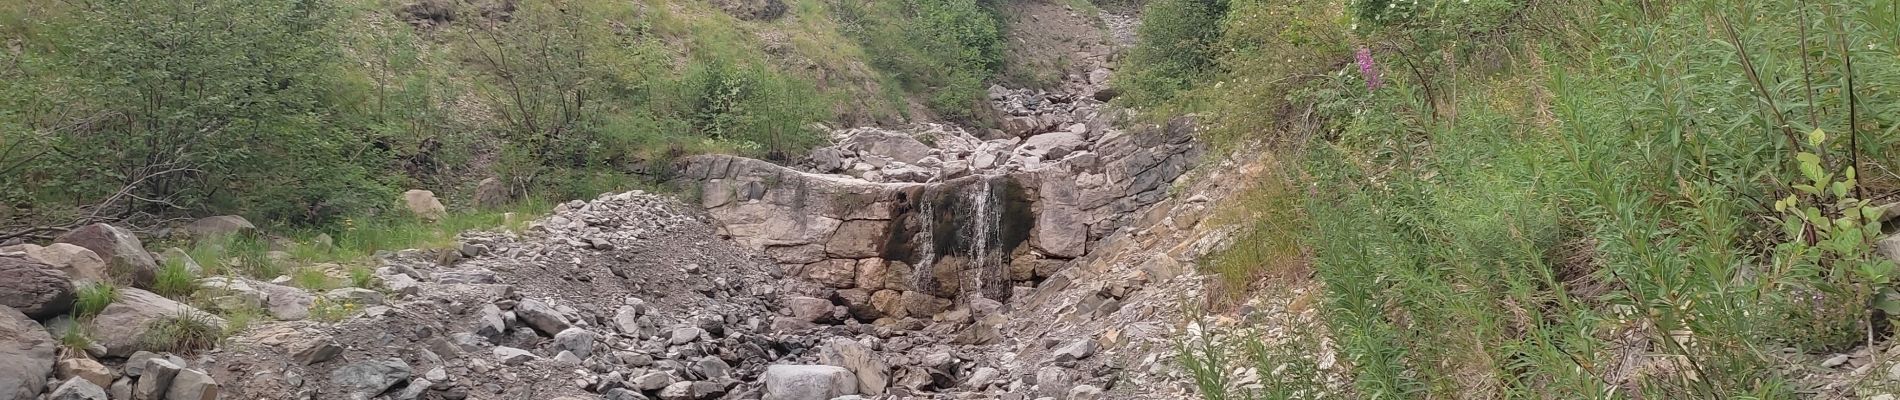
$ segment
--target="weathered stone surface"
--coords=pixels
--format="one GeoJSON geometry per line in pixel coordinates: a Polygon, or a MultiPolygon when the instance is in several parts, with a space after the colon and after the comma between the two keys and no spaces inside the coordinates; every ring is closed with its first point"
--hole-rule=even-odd
{"type": "Polygon", "coordinates": [[[891,280],[893,275],[889,263],[881,258],[867,258],[858,261],[856,265],[855,288],[873,291],[886,288],[887,281],[891,280]]]}
{"type": "Polygon", "coordinates": [[[908,315],[920,317],[928,317],[947,310],[952,304],[951,300],[940,298],[923,292],[911,291],[902,293],[902,302],[908,315]]]}
{"type": "Polygon", "coordinates": [[[510,191],[498,178],[490,177],[482,180],[478,183],[473,193],[473,202],[476,207],[486,209],[498,208],[507,205],[511,200],[510,191]]]}
{"type": "Polygon", "coordinates": [[[872,220],[852,220],[843,222],[832,235],[826,245],[825,250],[828,255],[838,258],[862,258],[878,256],[880,251],[879,246],[884,243],[888,235],[886,221],[872,220]]]}
{"type": "Polygon", "coordinates": [[[266,305],[266,310],[274,317],[281,320],[292,321],[308,318],[310,314],[310,308],[314,306],[315,297],[299,288],[262,282],[252,281],[251,285],[267,294],[266,305]]]}
{"type": "Polygon", "coordinates": [[[1056,362],[1067,362],[1079,360],[1087,358],[1095,353],[1097,346],[1095,341],[1091,339],[1078,339],[1055,349],[1053,353],[1056,362]]]}
{"type": "Polygon", "coordinates": [[[426,220],[433,221],[438,220],[446,216],[446,207],[437,199],[431,190],[407,190],[403,195],[404,204],[410,212],[426,220]]]}
{"type": "Polygon", "coordinates": [[[583,359],[590,357],[593,353],[597,335],[590,331],[580,328],[568,328],[554,335],[553,342],[553,348],[571,352],[576,356],[583,359]]]}
{"type": "Polygon", "coordinates": [[[206,238],[238,234],[247,234],[255,232],[256,228],[251,222],[241,216],[231,215],[225,215],[202,218],[187,225],[184,229],[196,238],[206,238]]]}
{"type": "Polygon", "coordinates": [[[543,334],[551,336],[565,330],[571,326],[565,316],[553,307],[543,302],[533,299],[525,299],[516,305],[513,311],[524,323],[543,334]]]}
{"type": "Polygon", "coordinates": [[[62,359],[56,365],[55,377],[62,379],[76,378],[83,379],[101,388],[110,386],[116,377],[112,370],[92,359],[80,356],[62,359]]]}
{"type": "Polygon", "coordinates": [[[857,261],[846,259],[835,259],[804,265],[794,273],[810,281],[826,285],[835,288],[850,288],[854,286],[857,280],[857,261]]]}
{"type": "Polygon", "coordinates": [[[854,134],[842,141],[844,147],[857,150],[859,156],[877,156],[908,164],[915,164],[929,155],[932,149],[911,136],[893,132],[873,130],[865,130],[854,134]]]}
{"type": "Polygon", "coordinates": [[[222,388],[220,384],[203,371],[187,369],[178,372],[168,387],[164,399],[169,400],[218,400],[222,388]]]}
{"type": "Polygon", "coordinates": [[[883,312],[877,309],[872,302],[872,291],[861,288],[847,289],[835,291],[833,295],[833,302],[845,306],[848,313],[852,318],[867,322],[873,321],[884,316],[883,312]]]}
{"type": "Polygon", "coordinates": [[[10,307],[34,319],[46,319],[66,313],[73,305],[75,286],[65,273],[48,265],[24,257],[0,256],[0,306],[10,307]]]}
{"type": "Polygon", "coordinates": [[[55,388],[48,397],[49,400],[108,400],[109,396],[102,387],[84,379],[75,377],[67,379],[55,388]]]}
{"type": "Polygon", "coordinates": [[[149,326],[153,323],[167,318],[194,318],[222,330],[225,324],[223,319],[182,303],[177,302],[147,291],[131,288],[121,288],[117,299],[92,319],[86,326],[93,341],[106,347],[108,356],[123,357],[146,349],[142,339],[149,326]]]}
{"type": "Polygon", "coordinates": [[[331,338],[325,336],[323,337],[308,338],[292,347],[293,351],[292,358],[302,365],[311,365],[330,360],[342,353],[343,348],[331,338]]]}
{"type": "Polygon", "coordinates": [[[47,377],[53,372],[55,357],[54,351],[56,342],[39,324],[20,312],[9,307],[0,306],[0,361],[0,394],[1,399],[33,399],[45,390],[47,377]]]}
{"type": "Polygon", "coordinates": [[[539,358],[529,351],[521,349],[503,346],[498,346],[493,349],[493,353],[497,359],[506,365],[521,365],[539,358]]]}
{"type": "Polygon", "coordinates": [[[825,299],[821,299],[801,296],[791,296],[783,300],[785,309],[789,311],[792,317],[806,322],[821,323],[832,323],[837,321],[832,315],[833,307],[831,302],[825,299]]]}
{"type": "Polygon", "coordinates": [[[108,280],[107,263],[91,250],[69,243],[54,243],[46,246],[27,244],[18,246],[18,250],[23,251],[28,258],[64,272],[76,282],[102,282],[108,280]]]}
{"type": "Polygon", "coordinates": [[[138,288],[149,289],[155,280],[159,266],[156,261],[133,233],[125,229],[102,223],[97,223],[78,228],[58,237],[55,242],[72,244],[90,250],[107,263],[111,275],[122,276],[130,281],[133,286],[138,288]]]}
{"type": "Polygon", "coordinates": [[[841,396],[857,394],[858,381],[849,370],[841,367],[824,365],[770,365],[760,377],[764,384],[763,400],[791,400],[830,399],[841,396]]]}
{"type": "Polygon", "coordinates": [[[136,400],[163,400],[163,396],[167,393],[173,380],[183,370],[183,366],[161,358],[155,358],[145,361],[143,370],[135,384],[132,397],[136,400]]]}
{"type": "Polygon", "coordinates": [[[877,355],[860,343],[845,339],[833,339],[825,343],[820,355],[819,363],[841,367],[853,372],[857,386],[857,394],[880,395],[884,393],[889,384],[889,366],[877,355]]]}
{"type": "Polygon", "coordinates": [[[373,398],[400,383],[407,381],[411,376],[411,368],[400,359],[389,359],[368,360],[351,363],[331,372],[329,376],[331,383],[342,389],[346,395],[353,399],[362,400],[373,398]]]}
{"type": "Polygon", "coordinates": [[[664,372],[658,371],[653,371],[641,375],[632,379],[631,383],[634,388],[644,391],[649,391],[658,390],[669,386],[674,383],[674,378],[670,375],[664,372]]]}
{"type": "Polygon", "coordinates": [[[909,315],[908,311],[904,305],[902,292],[895,290],[880,290],[872,294],[870,300],[872,307],[882,315],[897,318],[902,318],[909,315]]]}

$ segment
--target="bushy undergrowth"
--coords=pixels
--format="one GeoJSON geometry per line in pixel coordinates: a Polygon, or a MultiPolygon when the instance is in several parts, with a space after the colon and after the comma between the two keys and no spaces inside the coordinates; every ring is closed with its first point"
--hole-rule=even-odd
{"type": "MultiPolygon", "coordinates": [[[[1891,327],[1875,309],[1891,305],[1893,264],[1870,251],[1879,226],[1873,201],[1896,191],[1891,150],[1896,134],[1895,86],[1900,86],[1900,25],[1891,23],[1895,5],[1878,1],[1630,3],[1353,2],[1307,7],[1308,13],[1249,12],[1246,3],[1233,2],[1219,33],[1233,42],[1269,43],[1252,57],[1218,52],[1211,78],[1194,80],[1162,106],[1214,112],[1216,139],[1266,140],[1293,171],[1260,188],[1305,187],[1296,202],[1246,202],[1248,215],[1296,214],[1304,223],[1298,235],[1325,294],[1323,314],[1359,398],[1792,398],[1803,374],[1769,355],[1787,347],[1824,355],[1883,339],[1891,327]],[[1261,26],[1296,27],[1311,44],[1263,35],[1261,26]],[[1254,116],[1223,116],[1252,105],[1254,116]]],[[[1222,276],[1269,277],[1252,269],[1276,265],[1257,243],[1212,258],[1222,276]]],[[[1227,346],[1228,362],[1243,364],[1252,357],[1239,347],[1227,346]]]]}
{"type": "Polygon", "coordinates": [[[1001,69],[1003,61],[1003,37],[994,6],[978,0],[922,0],[888,1],[834,0],[829,3],[846,34],[860,43],[873,65],[891,74],[896,83],[908,92],[922,95],[930,109],[944,117],[968,122],[975,121],[986,95],[987,81],[1001,69]]]}
{"type": "MultiPolygon", "coordinates": [[[[453,198],[483,174],[498,176],[511,192],[561,200],[594,196],[602,189],[650,179],[678,155],[713,152],[784,159],[821,141],[813,123],[897,109],[904,101],[859,93],[883,72],[853,69],[866,54],[842,34],[819,0],[791,1],[797,20],[742,21],[703,3],[564,0],[522,3],[501,14],[464,2],[438,2],[413,5],[371,0],[266,1],[214,0],[183,6],[167,0],[132,0],[97,4],[27,0],[0,5],[0,42],[13,44],[0,53],[0,204],[0,229],[66,224],[79,219],[138,218],[143,221],[182,215],[237,214],[276,225],[331,229],[345,219],[375,219],[392,209],[398,190],[422,187],[453,198]],[[792,33],[791,43],[764,43],[763,30],[792,33]]],[[[975,2],[940,1],[914,6],[920,14],[899,24],[917,40],[896,42],[909,52],[879,66],[948,104],[976,99],[995,62],[995,25],[975,2]]]]}

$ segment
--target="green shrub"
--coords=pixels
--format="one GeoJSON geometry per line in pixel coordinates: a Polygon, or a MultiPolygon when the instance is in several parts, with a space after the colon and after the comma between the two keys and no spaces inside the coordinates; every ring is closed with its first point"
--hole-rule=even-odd
{"type": "Polygon", "coordinates": [[[324,269],[316,267],[303,267],[293,271],[291,275],[291,284],[296,287],[314,291],[321,291],[338,288],[338,284],[324,269]]]}
{"type": "Polygon", "coordinates": [[[84,318],[96,315],[117,299],[119,294],[117,286],[108,282],[93,282],[78,287],[74,310],[75,317],[84,318]]]}
{"type": "Polygon", "coordinates": [[[189,298],[199,287],[196,273],[192,272],[182,261],[174,260],[166,260],[155,274],[156,278],[152,288],[154,293],[170,298],[176,299],[189,298]]]}
{"type": "Polygon", "coordinates": [[[197,312],[188,311],[164,316],[151,322],[140,338],[142,348],[179,353],[190,353],[195,351],[213,348],[224,336],[224,331],[210,315],[197,312]]]}
{"type": "Polygon", "coordinates": [[[840,0],[832,2],[832,14],[838,18],[846,34],[859,42],[875,67],[894,78],[904,91],[922,97],[933,111],[947,118],[969,121],[978,119],[989,80],[1000,70],[1003,62],[1003,40],[1000,22],[993,8],[975,0],[918,0],[898,2],[878,2],[858,0],[840,0]]]}
{"type": "Polygon", "coordinates": [[[61,346],[67,349],[72,349],[82,351],[93,344],[92,340],[85,330],[84,325],[79,323],[72,323],[67,325],[66,329],[62,331],[58,337],[61,346]]]}
{"type": "Polygon", "coordinates": [[[1221,22],[1228,11],[1229,0],[1156,0],[1147,4],[1143,13],[1143,22],[1138,31],[1139,42],[1130,52],[1119,73],[1113,79],[1112,85],[1124,91],[1123,101],[1131,105],[1144,106],[1157,105],[1192,87],[1215,71],[1218,51],[1215,45],[1221,36],[1221,22]]]}

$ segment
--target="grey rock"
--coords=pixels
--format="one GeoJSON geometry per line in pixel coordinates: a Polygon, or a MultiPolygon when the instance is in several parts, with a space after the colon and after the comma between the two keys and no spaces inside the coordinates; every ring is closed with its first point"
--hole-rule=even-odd
{"type": "Polygon", "coordinates": [[[673,345],[679,345],[693,342],[706,333],[703,329],[688,326],[674,329],[670,336],[669,343],[673,345]]]}
{"type": "Polygon", "coordinates": [[[646,373],[632,379],[631,383],[632,387],[644,391],[649,391],[662,389],[674,383],[674,378],[670,375],[664,372],[655,371],[646,373]]]}
{"type": "Polygon", "coordinates": [[[488,304],[483,306],[479,317],[476,326],[474,333],[488,339],[497,339],[503,336],[507,330],[507,320],[500,308],[493,304],[488,304]]]}
{"type": "Polygon", "coordinates": [[[506,365],[521,365],[539,358],[529,351],[521,349],[503,346],[496,346],[493,351],[496,358],[506,365]]]}
{"type": "Polygon", "coordinates": [[[852,372],[857,385],[854,393],[873,395],[882,395],[890,383],[890,368],[879,356],[857,341],[845,339],[833,339],[825,343],[819,355],[820,364],[842,367],[852,372]]]}
{"type": "Polygon", "coordinates": [[[240,216],[232,215],[223,215],[203,218],[196,220],[183,228],[194,237],[199,239],[238,234],[248,234],[256,231],[256,227],[251,222],[240,216]]]}
{"type": "Polygon", "coordinates": [[[553,342],[554,348],[571,352],[576,356],[583,359],[590,357],[593,352],[597,335],[590,331],[580,328],[569,328],[554,335],[553,342]]]}
{"type": "Polygon", "coordinates": [[[781,365],[769,365],[760,378],[764,383],[764,391],[763,400],[788,400],[829,399],[846,395],[857,394],[857,378],[848,370],[842,367],[823,365],[781,365]]]}
{"type": "Polygon", "coordinates": [[[343,348],[331,338],[327,337],[310,338],[297,345],[297,350],[291,356],[302,365],[310,365],[330,360],[342,353],[343,348]]]}
{"type": "Polygon", "coordinates": [[[193,318],[221,329],[226,325],[223,319],[192,307],[143,290],[132,288],[121,288],[117,299],[86,324],[93,341],[106,347],[108,356],[123,357],[144,349],[148,344],[143,341],[145,333],[154,322],[188,315],[193,318]]]}
{"type": "Polygon", "coordinates": [[[333,301],[343,302],[360,305],[384,305],[385,299],[382,293],[372,290],[361,288],[347,287],[332,290],[325,293],[324,297],[333,301]]]}
{"type": "Polygon", "coordinates": [[[1060,362],[1066,362],[1084,359],[1094,354],[1097,348],[1095,341],[1091,339],[1079,339],[1064,345],[1054,350],[1055,361],[1060,362]]]}
{"type": "Polygon", "coordinates": [[[186,369],[178,372],[165,392],[165,400],[215,400],[219,398],[222,386],[205,372],[197,370],[186,369]]]}
{"type": "Polygon", "coordinates": [[[109,397],[112,399],[132,399],[135,389],[135,384],[133,379],[129,377],[122,377],[113,383],[109,389],[109,397]]]}
{"type": "Polygon", "coordinates": [[[63,314],[70,310],[75,298],[75,286],[66,273],[47,264],[20,256],[0,256],[0,306],[10,307],[33,319],[42,320],[63,314]]]}
{"type": "Polygon", "coordinates": [[[571,327],[570,322],[555,308],[535,299],[525,299],[516,305],[513,311],[524,323],[545,335],[551,336],[571,327]]]}
{"type": "Polygon", "coordinates": [[[553,359],[556,363],[563,366],[572,367],[581,365],[584,361],[569,350],[561,350],[553,359]]]}
{"type": "Polygon", "coordinates": [[[1070,389],[1067,398],[1069,400],[1097,400],[1102,399],[1103,391],[1101,388],[1086,384],[1084,385],[1078,385],[1070,389]]]}
{"type": "Polygon", "coordinates": [[[91,382],[81,378],[75,377],[66,380],[53,390],[47,400],[109,400],[106,390],[91,382]]]}
{"type": "Polygon", "coordinates": [[[133,389],[133,400],[160,400],[167,393],[174,378],[183,370],[182,366],[161,358],[154,358],[147,361],[144,368],[133,389]]]}
{"type": "Polygon", "coordinates": [[[0,306],[0,360],[6,360],[0,363],[0,399],[33,399],[46,389],[46,379],[54,370],[56,341],[38,323],[10,307],[0,306]]]}
{"type": "Polygon", "coordinates": [[[638,392],[623,388],[616,388],[608,391],[604,394],[605,400],[649,400],[647,397],[638,392]]]}
{"type": "Polygon", "coordinates": [[[692,370],[707,380],[711,380],[716,381],[731,378],[730,374],[731,366],[717,356],[706,356],[695,361],[692,365],[692,370]]]}
{"type": "Polygon", "coordinates": [[[104,223],[96,223],[67,232],[56,239],[56,243],[68,243],[91,250],[108,265],[108,270],[113,275],[121,276],[131,282],[133,287],[148,289],[155,282],[159,265],[139,240],[131,231],[104,223]]]}
{"type": "Polygon", "coordinates": [[[360,361],[346,365],[331,372],[330,377],[331,383],[344,390],[352,399],[365,400],[378,396],[393,387],[408,380],[411,376],[411,368],[401,359],[385,359],[360,361]]]}
{"type": "Polygon", "coordinates": [[[138,351],[127,357],[123,367],[123,373],[129,377],[138,377],[141,375],[146,363],[150,360],[162,357],[158,354],[146,351],[138,351]]]}

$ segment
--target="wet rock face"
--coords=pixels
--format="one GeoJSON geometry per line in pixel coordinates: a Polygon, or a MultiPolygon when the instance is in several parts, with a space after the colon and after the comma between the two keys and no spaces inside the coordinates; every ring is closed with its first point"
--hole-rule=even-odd
{"type": "MultiPolygon", "coordinates": [[[[1068,124],[1070,129],[1020,138],[982,140],[957,128],[926,124],[906,131],[854,128],[835,132],[839,144],[815,151],[809,172],[764,161],[724,155],[695,156],[679,162],[676,184],[698,194],[698,203],[718,222],[720,233],[781,263],[793,275],[832,290],[862,289],[874,298],[879,289],[899,292],[886,298],[915,291],[946,299],[961,299],[967,295],[1005,301],[1014,295],[1013,285],[1048,278],[1069,261],[1090,254],[1090,244],[1135,221],[1138,210],[1166,199],[1170,188],[1203,151],[1192,139],[1195,123],[1184,117],[1169,122],[1119,129],[1101,121],[1068,124]]],[[[843,304],[856,307],[858,319],[884,314],[860,302],[843,304]]],[[[1089,105],[1064,105],[1060,113],[1095,113],[1089,105]]],[[[1008,102],[1023,102],[1020,94],[1003,93],[1008,102]]],[[[809,297],[830,298],[831,292],[816,291],[809,297]]]]}

